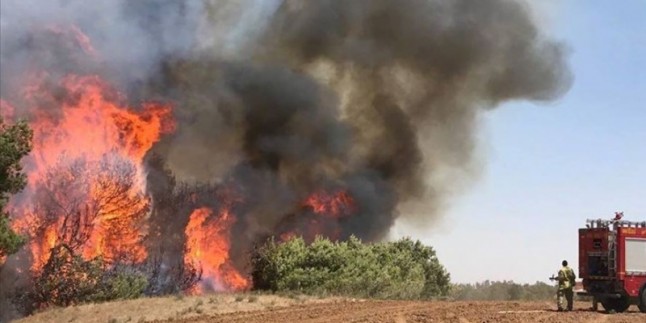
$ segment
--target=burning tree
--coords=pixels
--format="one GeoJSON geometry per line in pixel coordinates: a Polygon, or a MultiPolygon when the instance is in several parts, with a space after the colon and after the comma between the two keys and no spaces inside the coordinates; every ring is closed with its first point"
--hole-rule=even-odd
{"type": "Polygon", "coordinates": [[[49,249],[61,244],[67,245],[71,251],[88,259],[101,255],[109,262],[141,262],[146,256],[145,250],[141,243],[143,237],[144,221],[150,208],[150,201],[137,186],[137,169],[130,161],[106,153],[99,161],[90,161],[83,157],[70,160],[62,158],[56,166],[49,168],[44,177],[38,182],[35,199],[36,203],[27,213],[31,215],[29,221],[30,235],[38,244],[33,245],[32,252],[34,259],[32,269],[38,270],[47,260],[49,249]]]}
{"type": "Polygon", "coordinates": [[[111,154],[105,154],[99,161],[89,161],[85,158],[66,159],[63,155],[55,167],[50,167],[38,184],[34,208],[26,212],[31,215],[26,224],[31,228],[30,236],[35,242],[31,243],[33,285],[27,293],[16,299],[25,313],[51,305],[64,306],[80,303],[139,297],[144,294],[161,294],[191,289],[201,277],[201,270],[187,263],[162,270],[163,264],[156,258],[148,258],[144,243],[147,219],[151,208],[151,200],[139,189],[137,168],[130,161],[111,154]]]}
{"type": "Polygon", "coordinates": [[[111,154],[105,154],[98,160],[89,160],[85,157],[69,158],[61,155],[57,164],[48,168],[35,184],[33,191],[35,204],[21,211],[26,215],[18,225],[29,232],[32,261],[31,269],[33,280],[29,291],[18,296],[20,308],[26,313],[48,305],[65,306],[81,302],[133,297],[141,295],[147,286],[147,278],[143,272],[132,269],[128,271],[123,269],[125,265],[141,262],[146,255],[141,243],[141,227],[148,212],[150,202],[137,187],[137,171],[135,166],[127,160],[111,154]]]}

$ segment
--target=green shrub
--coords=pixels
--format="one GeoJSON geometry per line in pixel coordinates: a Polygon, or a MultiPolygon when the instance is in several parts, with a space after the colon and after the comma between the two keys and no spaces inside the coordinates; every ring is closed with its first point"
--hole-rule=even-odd
{"type": "Polygon", "coordinates": [[[26,122],[22,121],[11,125],[6,123],[0,115],[0,267],[5,257],[18,251],[25,242],[25,238],[14,232],[10,226],[10,222],[7,215],[3,211],[11,194],[15,194],[24,188],[26,184],[26,176],[23,172],[21,162],[22,158],[28,155],[31,150],[33,133],[26,122]]]}
{"type": "Polygon", "coordinates": [[[418,241],[404,239],[394,242],[370,244],[364,244],[358,239],[352,236],[348,241],[335,242],[319,237],[308,246],[302,238],[297,238],[281,243],[271,240],[257,248],[252,258],[252,278],[256,289],[276,291],[280,292],[291,291],[309,294],[333,294],[363,297],[412,299],[445,296],[449,292],[450,280],[449,275],[436,257],[434,250],[418,241]]]}
{"type": "Polygon", "coordinates": [[[12,230],[10,226],[10,222],[8,216],[2,213],[2,201],[0,201],[0,267],[3,262],[3,258],[8,255],[12,254],[16,252],[23,246],[25,242],[25,238],[19,235],[12,230]]]}
{"type": "Polygon", "coordinates": [[[96,302],[103,301],[107,301],[119,299],[133,299],[143,296],[144,292],[148,285],[148,279],[146,275],[131,268],[118,266],[104,272],[94,294],[90,296],[90,300],[96,302]]]}

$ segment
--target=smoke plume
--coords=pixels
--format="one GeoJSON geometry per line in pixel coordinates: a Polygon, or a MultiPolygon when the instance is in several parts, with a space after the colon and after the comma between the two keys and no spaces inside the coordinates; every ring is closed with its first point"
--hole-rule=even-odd
{"type": "MultiPolygon", "coordinates": [[[[565,60],[563,44],[544,37],[531,17],[529,7],[522,1],[440,1],[418,0],[390,1],[287,1],[278,4],[267,21],[258,19],[263,30],[254,32],[255,40],[239,46],[244,49],[240,59],[219,57],[221,43],[202,50],[199,56],[165,61],[163,70],[148,89],[158,95],[171,94],[181,107],[178,112],[179,127],[176,135],[157,147],[177,175],[198,181],[226,176],[240,167],[280,186],[269,188],[268,200],[274,200],[272,195],[287,196],[310,191],[318,185],[336,185],[351,187],[353,195],[362,197],[359,209],[366,210],[365,217],[356,217],[347,232],[371,239],[383,236],[397,216],[397,205],[411,201],[424,200],[426,220],[437,215],[435,208],[443,202],[446,181],[434,183],[431,178],[446,169],[467,169],[472,167],[478,114],[510,100],[550,101],[562,95],[571,85],[571,76],[565,60]]],[[[278,203],[276,213],[255,215],[257,222],[285,215],[284,203],[278,203]]],[[[207,4],[214,17],[230,8],[216,1],[207,4]]],[[[253,197],[267,196],[259,191],[253,197]]],[[[259,205],[273,205],[267,200],[259,205]]]]}

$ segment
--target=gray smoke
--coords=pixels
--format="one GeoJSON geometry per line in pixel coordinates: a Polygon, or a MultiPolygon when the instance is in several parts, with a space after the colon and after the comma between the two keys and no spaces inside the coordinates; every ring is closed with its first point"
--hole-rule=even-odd
{"type": "Polygon", "coordinates": [[[0,66],[2,73],[0,92],[3,98],[10,97],[14,86],[37,67],[41,67],[52,73],[84,72],[88,73],[100,71],[104,77],[112,79],[125,87],[136,82],[144,82],[165,57],[175,57],[188,55],[194,46],[199,23],[204,15],[204,3],[199,1],[147,0],[138,1],[118,0],[89,1],[71,0],[2,0],[0,4],[0,66]],[[74,25],[88,37],[97,54],[100,64],[88,62],[79,49],[65,48],[65,39],[57,38],[55,32],[43,33],[43,30],[52,29],[67,30],[74,25]]]}
{"type": "MultiPolygon", "coordinates": [[[[301,195],[329,185],[349,188],[355,196],[361,196],[359,222],[349,221],[343,224],[347,231],[368,239],[378,239],[391,227],[401,205],[421,201],[426,210],[418,222],[431,222],[450,189],[451,176],[441,173],[470,172],[474,168],[478,115],[510,100],[551,101],[569,90],[572,79],[566,60],[563,44],[546,38],[532,19],[530,8],[522,1],[497,0],[475,1],[385,0],[363,1],[285,1],[279,3],[268,20],[258,19],[262,32],[254,31],[255,41],[242,44],[243,54],[233,58],[222,56],[217,44],[203,50],[200,56],[169,61],[146,95],[169,94],[181,105],[178,114],[180,126],[176,135],[157,147],[179,177],[198,181],[229,176],[236,165],[245,164],[247,171],[263,174],[285,186],[281,195],[301,195]]],[[[285,205],[276,208],[268,207],[250,217],[270,228],[284,217],[285,205]]],[[[231,13],[231,7],[215,1],[208,8],[215,18],[231,13]]],[[[253,197],[267,196],[268,201],[259,204],[269,206],[277,190],[273,187],[267,194],[256,192],[253,197]]]]}

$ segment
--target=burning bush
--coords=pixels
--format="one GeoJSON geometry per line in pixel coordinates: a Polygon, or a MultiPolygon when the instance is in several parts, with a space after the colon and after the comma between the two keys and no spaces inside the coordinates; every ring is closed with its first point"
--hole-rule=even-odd
{"type": "Polygon", "coordinates": [[[198,268],[180,265],[172,268],[166,268],[162,276],[162,263],[152,260],[139,264],[121,262],[117,263],[110,262],[101,257],[86,260],[81,256],[77,255],[71,247],[65,244],[60,244],[51,249],[47,261],[39,272],[33,272],[33,283],[27,292],[17,295],[14,300],[19,309],[25,314],[31,314],[34,310],[54,306],[66,306],[83,303],[94,302],[102,302],[123,299],[132,299],[148,295],[159,295],[179,292],[192,289],[200,279],[202,273],[198,268]]]}
{"type": "Polygon", "coordinates": [[[136,298],[143,295],[148,283],[146,274],[131,267],[125,266],[110,266],[101,258],[86,260],[75,254],[69,246],[63,244],[52,248],[47,262],[40,273],[35,276],[32,290],[18,297],[18,303],[25,313],[29,313],[36,309],[52,306],[67,306],[80,303],[136,298]]]}
{"type": "Polygon", "coordinates": [[[450,284],[450,276],[439,262],[432,248],[408,239],[385,243],[365,244],[355,237],[343,242],[335,242],[319,237],[308,246],[302,238],[298,237],[282,243],[271,240],[256,250],[252,259],[254,288],[276,291],[291,291],[320,294],[324,293],[364,297],[417,299],[448,295],[450,284]]]}
{"type": "Polygon", "coordinates": [[[154,257],[148,257],[143,242],[145,238],[145,223],[150,211],[150,198],[142,193],[137,166],[127,159],[111,154],[105,154],[97,160],[80,157],[72,159],[62,156],[56,164],[46,169],[38,180],[32,183],[36,203],[20,208],[26,216],[15,225],[29,234],[31,260],[29,292],[16,298],[18,307],[25,313],[50,306],[66,306],[79,303],[134,298],[144,295],[156,295],[179,292],[191,289],[201,279],[201,270],[189,264],[178,263],[174,265],[164,264],[154,257]]]}

